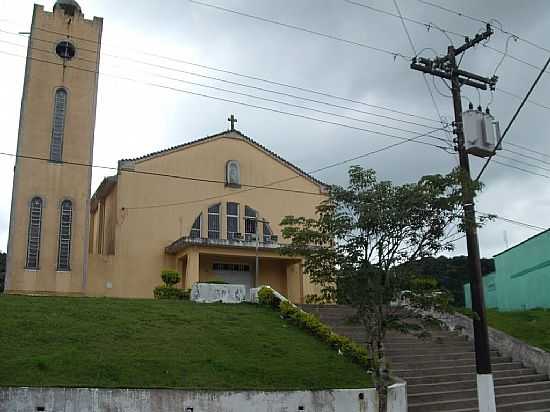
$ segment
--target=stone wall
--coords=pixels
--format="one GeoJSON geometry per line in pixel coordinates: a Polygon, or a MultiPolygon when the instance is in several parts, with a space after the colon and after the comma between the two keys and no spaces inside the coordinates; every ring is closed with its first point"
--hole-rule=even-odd
{"type": "MultiPolygon", "coordinates": [[[[255,391],[239,392],[197,392],[177,390],[140,390],[71,388],[0,388],[0,412],[34,412],[38,411],[51,412],[166,412],[296,412],[300,411],[313,412],[377,412],[375,389],[365,389],[281,392],[259,392],[255,391]]],[[[406,387],[403,383],[390,387],[388,412],[407,412],[406,387]]]]}
{"type": "MultiPolygon", "coordinates": [[[[550,353],[536,347],[531,346],[520,340],[510,336],[503,332],[489,327],[489,337],[490,345],[503,355],[512,357],[514,361],[520,362],[526,366],[534,368],[540,373],[550,375],[550,353]]],[[[445,323],[450,329],[460,329],[461,333],[473,340],[473,323],[471,319],[461,314],[437,314],[435,316],[445,323]]]]}

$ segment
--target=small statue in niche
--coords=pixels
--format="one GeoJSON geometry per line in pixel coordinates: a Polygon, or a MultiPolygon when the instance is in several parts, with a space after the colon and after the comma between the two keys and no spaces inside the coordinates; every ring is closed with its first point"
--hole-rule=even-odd
{"type": "Polygon", "coordinates": [[[226,185],[234,187],[240,187],[240,169],[239,162],[235,160],[231,160],[227,162],[226,169],[226,185]]]}

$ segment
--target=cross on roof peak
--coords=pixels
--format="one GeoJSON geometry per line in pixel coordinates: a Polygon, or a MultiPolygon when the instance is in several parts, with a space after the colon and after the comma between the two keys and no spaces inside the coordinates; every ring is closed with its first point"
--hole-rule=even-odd
{"type": "Polygon", "coordinates": [[[227,119],[230,123],[231,125],[231,129],[229,130],[234,131],[235,129],[235,123],[237,123],[237,119],[232,113],[228,119],[227,119]]]}

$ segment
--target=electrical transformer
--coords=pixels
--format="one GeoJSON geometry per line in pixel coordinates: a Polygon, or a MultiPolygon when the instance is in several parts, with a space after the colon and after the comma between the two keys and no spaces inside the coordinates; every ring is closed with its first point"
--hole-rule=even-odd
{"type": "Polygon", "coordinates": [[[496,147],[501,135],[500,134],[499,122],[495,120],[488,110],[484,113],[480,107],[475,111],[471,105],[470,109],[463,113],[463,128],[465,140],[465,148],[467,153],[480,157],[487,157],[493,154],[495,150],[500,150],[500,147],[496,147]]]}

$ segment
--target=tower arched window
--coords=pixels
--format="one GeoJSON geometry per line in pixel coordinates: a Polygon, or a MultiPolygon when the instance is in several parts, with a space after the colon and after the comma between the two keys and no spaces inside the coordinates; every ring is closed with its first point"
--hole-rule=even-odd
{"type": "Polygon", "coordinates": [[[27,245],[26,268],[29,269],[39,269],[40,251],[41,233],[43,202],[40,197],[34,197],[31,201],[29,211],[28,240],[27,245]]]}
{"type": "Polygon", "coordinates": [[[63,145],[65,122],[67,107],[67,90],[60,88],[55,91],[53,118],[52,133],[50,149],[50,161],[61,162],[63,153],[63,145]]]}
{"type": "Polygon", "coordinates": [[[61,203],[60,212],[60,220],[58,246],[58,252],[57,271],[70,271],[71,238],[72,232],[72,228],[73,208],[71,200],[65,200],[61,203]]]}

